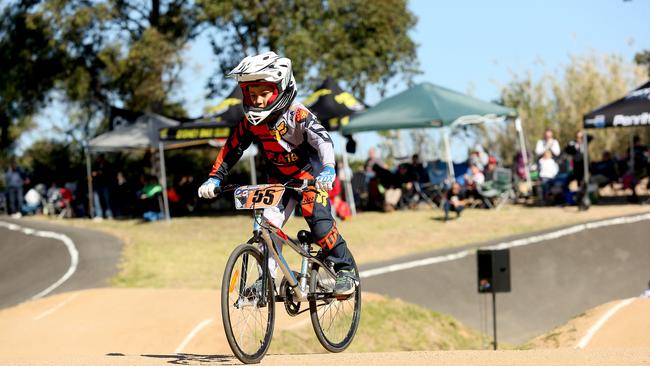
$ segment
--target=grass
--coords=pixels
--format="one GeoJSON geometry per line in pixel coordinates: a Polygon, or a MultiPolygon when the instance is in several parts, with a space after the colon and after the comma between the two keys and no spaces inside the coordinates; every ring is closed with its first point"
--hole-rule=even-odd
{"type": "MultiPolygon", "coordinates": [[[[484,349],[487,341],[479,333],[467,327],[451,317],[396,299],[375,297],[371,300],[364,302],[362,308],[361,322],[354,340],[349,349],[350,352],[379,352],[402,351],[471,349],[484,349]]],[[[310,322],[295,330],[288,330],[275,332],[270,353],[311,353],[324,352],[324,348],[318,343],[310,322]]]]}
{"type": "MultiPolygon", "coordinates": [[[[624,205],[620,206],[596,206],[586,212],[579,213],[575,208],[529,208],[518,206],[508,206],[501,210],[466,210],[461,220],[446,223],[440,222],[441,212],[428,209],[395,212],[387,214],[373,212],[360,214],[352,219],[338,224],[340,231],[347,241],[358,263],[365,264],[438,249],[456,247],[522,233],[610,217],[649,211],[645,206],[624,205]]],[[[251,236],[251,220],[249,216],[176,218],[169,222],[142,223],[136,220],[95,222],[79,219],[60,221],[65,224],[104,231],[120,237],[125,243],[119,275],[112,281],[114,286],[126,287],[181,288],[218,288],[226,260],[236,245],[245,241],[251,236]]],[[[300,228],[307,228],[303,218],[292,218],[285,228],[285,232],[293,236],[300,228]]],[[[297,263],[297,256],[288,250],[285,254],[290,264],[297,263]]]]}

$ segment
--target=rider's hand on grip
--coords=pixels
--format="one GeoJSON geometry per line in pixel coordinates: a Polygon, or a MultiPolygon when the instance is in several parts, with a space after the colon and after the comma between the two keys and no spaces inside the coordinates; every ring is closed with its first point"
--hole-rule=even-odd
{"type": "Polygon", "coordinates": [[[325,166],[319,175],[316,179],[316,183],[315,185],[316,189],[330,191],[332,189],[336,174],[334,167],[330,166],[325,166]]]}
{"type": "Polygon", "coordinates": [[[198,196],[202,198],[206,198],[207,199],[216,197],[216,191],[215,193],[216,188],[220,187],[221,182],[219,178],[211,177],[199,187],[198,192],[198,196]]]}

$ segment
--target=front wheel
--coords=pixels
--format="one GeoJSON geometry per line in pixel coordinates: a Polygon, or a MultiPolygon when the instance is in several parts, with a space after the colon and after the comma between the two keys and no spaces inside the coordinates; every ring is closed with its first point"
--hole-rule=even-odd
{"type": "MultiPolygon", "coordinates": [[[[330,352],[337,353],[346,349],[351,343],[359,326],[361,310],[361,287],[357,283],[356,292],[346,299],[337,299],[333,294],[335,280],[328,271],[314,263],[312,269],[310,279],[311,300],[309,301],[312,326],[319,341],[324,348],[330,352]]],[[[355,278],[360,279],[357,266],[353,259],[355,278]]]]}
{"type": "Polygon", "coordinates": [[[236,357],[243,363],[259,363],[269,348],[273,332],[275,310],[274,303],[274,287],[272,278],[269,274],[266,294],[258,293],[259,286],[254,286],[257,279],[262,277],[262,269],[264,268],[262,252],[251,244],[242,244],[233,251],[226,265],[222,282],[221,293],[221,311],[225,334],[231,349],[236,357]]]}

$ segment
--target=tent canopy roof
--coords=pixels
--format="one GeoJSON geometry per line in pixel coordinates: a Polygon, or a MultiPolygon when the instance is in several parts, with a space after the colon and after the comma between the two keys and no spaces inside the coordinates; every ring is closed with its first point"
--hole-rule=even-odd
{"type": "Polygon", "coordinates": [[[343,133],[347,134],[366,131],[386,130],[391,129],[439,127],[449,126],[460,118],[465,117],[469,123],[468,116],[474,116],[473,121],[488,116],[513,117],[517,115],[513,109],[484,101],[459,93],[449,89],[426,82],[414,86],[401,93],[386,99],[366,111],[355,116],[348,125],[343,127],[343,133]]]}
{"type": "Polygon", "coordinates": [[[600,107],[584,115],[584,128],[630,127],[650,125],[650,80],[634,90],[624,97],[613,102],[600,107]]]}
{"type": "Polygon", "coordinates": [[[146,113],[137,119],[136,123],[122,126],[98,136],[89,141],[89,150],[95,152],[105,152],[127,150],[136,150],[152,148],[157,148],[159,141],[159,128],[178,126],[179,122],[163,116],[151,113],[146,113]]]}

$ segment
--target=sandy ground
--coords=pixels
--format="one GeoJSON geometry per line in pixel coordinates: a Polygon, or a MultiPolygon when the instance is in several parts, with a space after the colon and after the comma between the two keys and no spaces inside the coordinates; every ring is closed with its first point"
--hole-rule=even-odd
{"type": "MultiPolygon", "coordinates": [[[[219,365],[238,364],[237,360],[233,359],[224,336],[219,315],[218,290],[95,289],[61,294],[25,303],[0,311],[0,365],[167,365],[172,364],[195,365],[219,365]],[[199,332],[177,353],[178,348],[197,325],[208,320],[212,321],[199,332]]],[[[572,350],[576,342],[614,303],[606,304],[587,312],[566,325],[557,345],[561,349],[540,349],[525,351],[503,351],[403,352],[380,354],[269,355],[262,363],[272,365],[343,363],[353,365],[372,364],[502,365],[650,365],[650,299],[637,299],[609,319],[584,350],[572,350]]],[[[306,313],[296,318],[290,318],[278,307],[277,329],[308,325],[309,319],[306,313]]]]}

